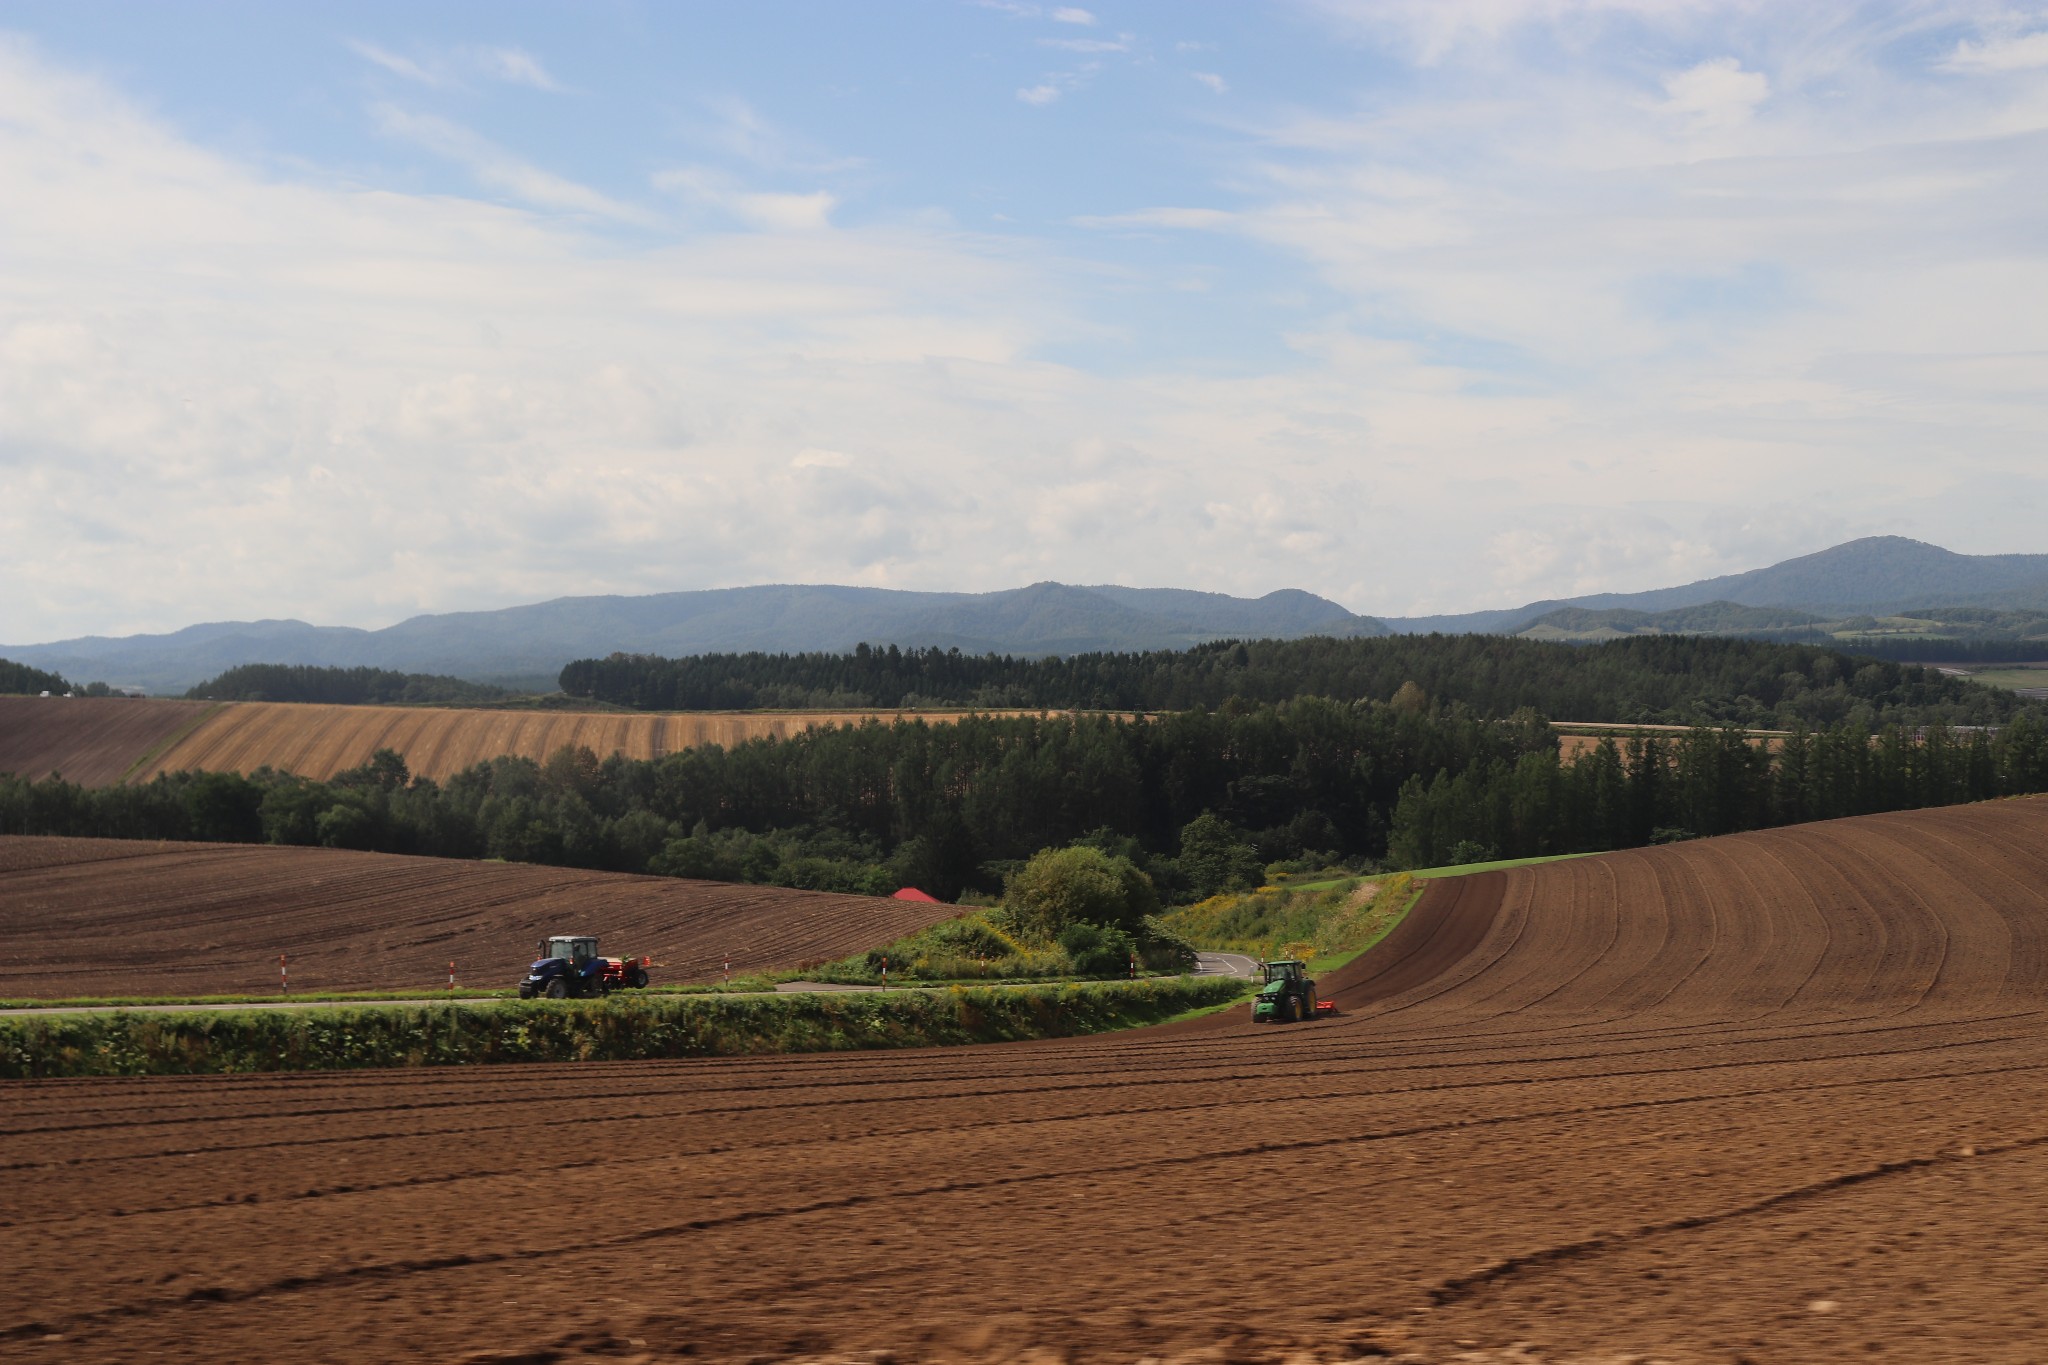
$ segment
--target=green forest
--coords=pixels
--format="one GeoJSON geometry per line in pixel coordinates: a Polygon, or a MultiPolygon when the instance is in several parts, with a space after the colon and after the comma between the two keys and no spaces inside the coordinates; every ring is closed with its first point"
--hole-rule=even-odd
{"type": "Polygon", "coordinates": [[[18,694],[37,695],[45,690],[57,696],[73,690],[71,684],[58,674],[41,670],[0,658],[0,694],[18,694]]]}
{"type": "Polygon", "coordinates": [[[234,667],[188,690],[188,700],[303,702],[355,705],[368,704],[471,704],[501,700],[511,695],[505,689],[449,676],[414,674],[370,667],[341,668],[304,665],[251,664],[234,667]]]}
{"type": "Polygon", "coordinates": [[[561,687],[571,696],[649,710],[949,707],[1086,709],[1119,712],[1158,712],[1220,707],[1230,700],[1272,704],[1312,696],[1343,702],[1385,701],[1410,682],[1437,702],[1499,717],[1527,708],[1564,721],[1775,727],[2001,724],[2029,705],[2006,693],[1926,670],[1819,647],[1700,636],[1635,637],[1588,645],[1472,635],[1226,642],[1179,651],[1030,658],[862,646],[851,654],[725,654],[673,659],[628,654],[572,663],[561,672],[561,687]]]}
{"type": "Polygon", "coordinates": [[[1181,904],[1256,881],[1270,865],[1399,867],[1626,847],[1802,821],[2048,790],[2048,729],[2025,713],[1996,730],[1868,730],[1857,722],[1792,733],[1774,761],[1738,730],[1703,727],[1671,738],[1611,742],[1567,765],[1548,722],[1528,709],[1501,719],[1403,687],[1395,700],[1247,702],[1157,716],[964,717],[953,723],[873,722],[635,761],[566,748],[542,762],[503,757],[438,782],[414,778],[396,753],[323,783],[281,773],[177,773],[137,786],[88,789],[55,779],[0,778],[0,832],[264,842],[509,860],[873,893],[913,884],[941,897],[1000,892],[1008,875],[1038,850],[1083,843],[1129,859],[1149,875],[1163,904],[1181,904]]]}

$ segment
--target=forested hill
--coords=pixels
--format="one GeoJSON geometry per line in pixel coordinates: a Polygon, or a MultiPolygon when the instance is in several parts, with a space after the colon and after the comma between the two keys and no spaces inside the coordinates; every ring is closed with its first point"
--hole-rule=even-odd
{"type": "Polygon", "coordinates": [[[192,688],[186,695],[191,699],[325,703],[330,704],[470,704],[499,700],[511,695],[504,689],[448,676],[413,674],[367,667],[349,668],[267,664],[250,664],[233,668],[192,688]]]}
{"type": "Polygon", "coordinates": [[[1265,704],[1303,696],[1388,702],[1411,683],[1415,702],[1461,703],[1479,714],[1504,717],[1526,707],[1553,718],[1583,721],[1764,726],[1998,723],[2027,705],[2012,695],[1915,667],[1860,659],[1830,649],[1711,637],[1635,637],[1594,645],[1569,645],[1495,636],[1399,636],[1377,638],[1226,642],[1177,651],[1084,654],[1063,658],[1027,659],[936,650],[858,649],[849,654],[713,654],[674,659],[622,654],[570,664],[561,674],[561,687],[572,696],[655,710],[956,706],[1158,711],[1216,708],[1233,698],[1265,704]]]}
{"type": "Polygon", "coordinates": [[[72,689],[60,674],[40,670],[5,659],[0,659],[0,693],[13,694],[33,694],[46,691],[59,695],[72,689]]]}

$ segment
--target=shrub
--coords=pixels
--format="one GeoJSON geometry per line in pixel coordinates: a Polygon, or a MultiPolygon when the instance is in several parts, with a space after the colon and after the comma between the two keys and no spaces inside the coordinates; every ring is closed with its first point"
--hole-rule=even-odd
{"type": "Polygon", "coordinates": [[[1059,943],[1078,975],[1106,977],[1129,974],[1137,943],[1131,935],[1120,928],[1082,921],[1070,924],[1060,932],[1059,943]]]}
{"type": "Polygon", "coordinates": [[[1006,887],[1004,905],[1012,924],[1025,936],[1043,941],[1056,939],[1067,926],[1078,923],[1134,927],[1158,908],[1150,880],[1127,859],[1085,845],[1066,848],[1042,850],[1011,876],[1006,887]]]}

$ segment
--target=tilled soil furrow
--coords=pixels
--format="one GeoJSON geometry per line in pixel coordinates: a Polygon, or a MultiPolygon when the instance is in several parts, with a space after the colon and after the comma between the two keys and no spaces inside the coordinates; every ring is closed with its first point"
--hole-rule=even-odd
{"type": "Polygon", "coordinates": [[[0,1158],[15,1168],[0,1202],[16,1274],[0,1283],[7,1355],[25,1360],[459,1358],[484,1350],[530,1360],[691,1358],[694,1364],[837,1360],[883,1350],[903,1365],[1082,1365],[1139,1358],[1240,1365],[1396,1356],[1420,1365],[1659,1358],[1676,1362],[1868,1359],[1889,1349],[1975,1362],[2031,1360],[2048,1334],[2048,1257],[2031,1222],[2048,1193],[2048,801],[2016,801],[1770,831],[1438,883],[1381,947],[1323,983],[1345,1014],[1310,1026],[1251,1028],[1240,1012],[1136,1034],[982,1049],[408,1073],[82,1082],[14,1087],[0,1158]]]}

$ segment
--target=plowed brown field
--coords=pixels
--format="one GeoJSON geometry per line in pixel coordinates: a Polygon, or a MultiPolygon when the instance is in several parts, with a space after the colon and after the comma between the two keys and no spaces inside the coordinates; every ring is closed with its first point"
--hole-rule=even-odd
{"type": "Polygon", "coordinates": [[[279,952],[288,953],[293,987],[305,990],[381,990],[440,986],[453,959],[460,984],[510,986],[531,960],[534,941],[549,933],[598,933],[607,952],[653,955],[657,981],[708,980],[720,974],[727,953],[736,972],[798,965],[867,949],[957,913],[950,905],[576,870],[302,848],[0,837],[0,996],[221,994],[275,991],[279,952]]]}
{"type": "Polygon", "coordinates": [[[252,1359],[677,1359],[1077,1359],[1760,1362],[2041,1360],[2048,1335],[2048,1247],[2037,1213],[2048,1182],[2048,802],[2037,800],[1847,821],[1538,866],[1437,884],[1393,936],[1331,983],[1347,1012],[1335,1021],[1259,1029],[1230,1017],[1088,1040],[912,1053],[394,1073],[9,1084],[1,1204],[12,1273],[0,1281],[0,1347],[19,1360],[252,1359]]]}
{"type": "Polygon", "coordinates": [[[182,731],[198,725],[214,707],[212,703],[149,699],[0,697],[0,771],[38,780],[54,773],[86,786],[99,787],[117,784],[155,750],[165,746],[182,731]]]}
{"type": "Polygon", "coordinates": [[[398,751],[414,774],[441,780],[474,764],[505,755],[543,759],[564,746],[587,746],[601,758],[616,753],[643,761],[704,744],[734,745],[756,738],[786,738],[814,728],[911,719],[950,724],[966,712],[894,711],[648,714],[272,703],[0,697],[0,769],[37,780],[55,772],[90,787],[145,780],[166,772],[201,770],[251,773],[264,766],[322,780],[366,762],[380,748],[398,751]]]}

